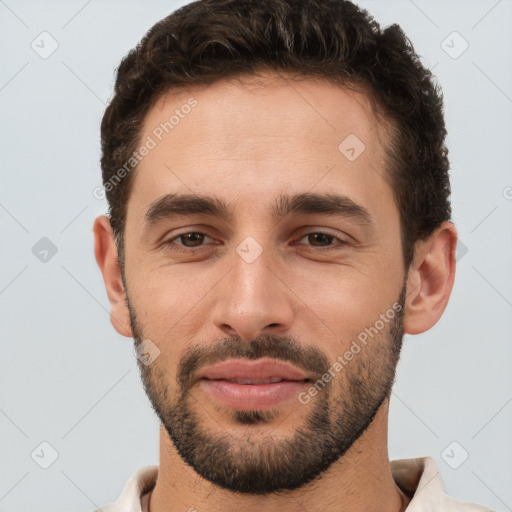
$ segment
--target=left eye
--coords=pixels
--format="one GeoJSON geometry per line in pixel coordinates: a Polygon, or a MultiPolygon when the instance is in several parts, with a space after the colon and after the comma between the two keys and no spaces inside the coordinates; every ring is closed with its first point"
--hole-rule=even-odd
{"type": "Polygon", "coordinates": [[[340,246],[348,245],[349,243],[335,236],[328,233],[320,232],[311,232],[303,236],[299,241],[307,238],[309,242],[313,242],[312,247],[326,248],[328,249],[334,247],[332,244],[327,242],[337,241],[340,246]],[[314,245],[319,241],[320,245],[314,245]],[[328,243],[328,245],[323,245],[324,243],[328,243]]]}

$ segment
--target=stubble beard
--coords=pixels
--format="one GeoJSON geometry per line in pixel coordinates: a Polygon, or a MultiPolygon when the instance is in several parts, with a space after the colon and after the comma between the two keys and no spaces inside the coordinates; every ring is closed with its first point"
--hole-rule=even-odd
{"type": "MultiPolygon", "coordinates": [[[[226,338],[210,346],[197,345],[187,350],[178,367],[178,376],[174,382],[167,370],[156,361],[148,366],[138,361],[144,388],[153,408],[182,459],[203,478],[224,489],[239,493],[261,495],[299,488],[319,477],[335,462],[344,456],[369,427],[385,400],[389,399],[402,346],[405,285],[397,302],[401,306],[384,330],[368,342],[340,372],[310,400],[308,415],[291,436],[279,435],[279,426],[287,417],[279,408],[260,410],[227,410],[232,422],[230,433],[219,431],[219,427],[195,398],[190,379],[193,372],[206,363],[234,357],[258,358],[269,357],[297,364],[320,375],[326,373],[332,366],[322,352],[312,346],[306,347],[289,338],[263,335],[246,344],[237,337],[226,338]],[[233,425],[241,425],[240,435],[232,435],[233,425]],[[248,431],[247,426],[254,426],[254,432],[248,431]]],[[[127,299],[132,329],[136,346],[145,339],[134,310],[127,299]]],[[[298,401],[289,414],[293,414],[296,407],[307,407],[298,401]]]]}

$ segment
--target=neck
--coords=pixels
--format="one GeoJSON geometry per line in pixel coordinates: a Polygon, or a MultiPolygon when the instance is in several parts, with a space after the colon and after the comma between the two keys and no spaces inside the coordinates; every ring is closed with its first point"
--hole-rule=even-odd
{"type": "Polygon", "coordinates": [[[190,511],[211,512],[221,510],[225,512],[295,512],[299,510],[307,510],[311,512],[373,512],[377,509],[388,512],[403,512],[410,501],[400,490],[393,479],[387,449],[387,433],[388,401],[385,401],[368,429],[354,444],[348,452],[336,462],[320,477],[299,489],[268,495],[244,495],[219,488],[202,478],[189,466],[183,462],[164,428],[160,428],[160,463],[157,481],[151,496],[150,512],[167,512],[190,511]]]}

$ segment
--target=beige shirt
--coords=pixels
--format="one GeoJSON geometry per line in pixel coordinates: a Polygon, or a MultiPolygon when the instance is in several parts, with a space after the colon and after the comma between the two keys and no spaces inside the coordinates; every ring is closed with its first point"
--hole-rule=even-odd
{"type": "MultiPolygon", "coordinates": [[[[394,460],[390,462],[393,477],[398,486],[412,499],[407,508],[407,512],[491,512],[488,508],[475,504],[458,500],[445,494],[443,481],[435,460],[430,457],[394,460]]],[[[100,508],[102,512],[148,512],[147,507],[148,497],[156,482],[158,471],[158,466],[146,466],[139,469],[133,474],[125,485],[117,501],[100,508]]],[[[99,508],[94,512],[100,512],[99,508]]]]}

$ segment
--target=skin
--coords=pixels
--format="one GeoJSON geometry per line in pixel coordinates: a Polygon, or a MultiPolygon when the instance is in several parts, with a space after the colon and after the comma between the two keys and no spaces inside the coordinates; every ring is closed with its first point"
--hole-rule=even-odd
{"type": "MultiPolygon", "coordinates": [[[[399,213],[384,168],[385,131],[378,125],[367,97],[317,79],[291,82],[269,73],[256,82],[224,81],[164,95],[148,113],[141,135],[141,141],[193,95],[199,104],[139,163],[128,202],[125,235],[125,291],[108,216],[99,216],[94,223],[95,252],[111,305],[111,323],[122,336],[133,337],[126,301],[126,292],[146,337],[160,347],[159,368],[165,368],[169,386],[175,381],[179,362],[188,345],[237,335],[246,342],[263,333],[293,337],[317,348],[332,362],[349,348],[350,342],[395,302],[406,278],[404,333],[419,334],[431,328],[443,314],[454,283],[456,231],[452,223],[444,222],[428,240],[417,242],[414,261],[406,277],[402,254],[399,213]],[[321,192],[344,194],[368,210],[374,220],[371,228],[349,217],[327,217],[319,214],[291,216],[276,223],[268,213],[278,194],[321,192]],[[198,193],[220,197],[233,206],[235,219],[229,225],[220,219],[197,215],[163,220],[148,230],[144,230],[144,216],[151,202],[168,192],[198,193]],[[185,232],[205,232],[210,236],[185,255],[162,243],[185,232]],[[250,265],[237,254],[236,247],[249,235],[258,241],[264,252],[250,265]],[[337,146],[351,133],[365,143],[365,151],[354,161],[347,160],[337,146]],[[330,252],[304,235],[322,232],[353,242],[330,252]]],[[[151,497],[151,512],[188,510],[209,511],[402,511],[409,503],[392,478],[387,448],[388,404],[386,399],[369,427],[345,455],[332,464],[321,477],[297,490],[258,496],[233,493],[209,483],[182,461],[165,429],[161,427],[159,476],[151,497]]],[[[279,405],[277,417],[266,425],[240,426],[206,394],[196,390],[192,394],[204,426],[228,433],[237,441],[249,435],[255,443],[270,432],[281,440],[291,436],[298,426],[304,424],[310,406],[289,402],[279,405]]]]}

